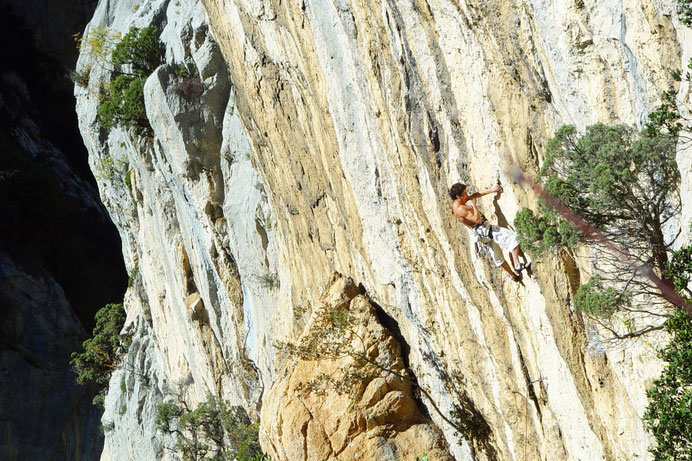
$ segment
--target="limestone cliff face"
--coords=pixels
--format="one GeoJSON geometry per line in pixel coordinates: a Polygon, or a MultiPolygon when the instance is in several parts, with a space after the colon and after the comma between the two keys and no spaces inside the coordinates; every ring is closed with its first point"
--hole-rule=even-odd
{"type": "MultiPolygon", "coordinates": [[[[169,457],[171,442],[153,431],[154,405],[176,393],[193,404],[216,392],[260,418],[262,447],[275,459],[402,458],[429,451],[459,459],[565,459],[574,460],[647,459],[651,440],[640,418],[646,405],[645,390],[660,369],[651,347],[603,348],[585,320],[569,308],[578,266],[570,258],[536,260],[534,276],[514,285],[477,257],[470,247],[468,233],[452,218],[446,188],[460,179],[483,189],[500,179],[506,193],[479,201],[486,216],[503,224],[511,223],[519,207],[536,204],[533,192],[512,182],[508,170],[515,165],[533,173],[541,165],[545,142],[563,122],[583,127],[594,122],[641,124],[669,83],[668,71],[689,56],[690,31],[677,23],[672,2],[639,0],[558,2],[442,1],[263,1],[101,1],[92,23],[123,31],[132,26],[159,25],[166,48],[166,62],[145,83],[145,100],[154,135],[150,139],[117,129],[107,133],[96,125],[97,95],[78,89],[80,123],[95,169],[108,157],[123,165],[119,173],[100,180],[101,195],[122,234],[126,263],[139,274],[126,299],[129,320],[138,332],[124,368],[113,376],[104,418],[114,430],[106,435],[105,459],[169,457]],[[425,398],[415,398],[402,383],[386,383],[377,397],[354,403],[351,426],[329,417],[328,412],[345,412],[350,405],[332,395],[300,401],[294,390],[311,370],[279,353],[276,341],[300,342],[309,333],[335,273],[353,280],[363,294],[354,301],[376,343],[397,340],[388,363],[405,365],[446,416],[459,406],[478,429],[459,436],[425,398]],[[401,396],[402,425],[398,426],[385,413],[380,424],[361,424],[383,400],[401,396]],[[196,69],[194,94],[183,92],[173,67],[182,62],[196,69]],[[390,325],[361,304],[367,301],[385,313],[390,325]],[[373,450],[379,437],[389,444],[388,456],[373,450]],[[417,436],[405,430],[421,423],[417,436]]],[[[683,187],[689,188],[689,165],[680,153],[683,187]]],[[[95,85],[107,75],[95,68],[90,79],[95,85]]],[[[689,100],[688,88],[680,88],[680,98],[689,100]]]]}

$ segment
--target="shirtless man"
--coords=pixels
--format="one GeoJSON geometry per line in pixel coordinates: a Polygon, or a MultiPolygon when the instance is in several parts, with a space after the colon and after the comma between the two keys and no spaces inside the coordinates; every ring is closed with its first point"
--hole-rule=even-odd
{"type": "Polygon", "coordinates": [[[519,245],[516,234],[511,230],[494,225],[490,225],[480,212],[473,201],[475,199],[491,193],[498,193],[503,191],[501,185],[496,185],[485,191],[468,195],[467,185],[456,183],[450,189],[449,194],[453,201],[453,214],[472,231],[478,239],[477,243],[483,251],[489,255],[497,267],[501,267],[511,276],[514,281],[520,281],[520,272],[529,266],[519,261],[519,245]],[[511,253],[516,274],[512,270],[504,258],[498,245],[511,253]]]}

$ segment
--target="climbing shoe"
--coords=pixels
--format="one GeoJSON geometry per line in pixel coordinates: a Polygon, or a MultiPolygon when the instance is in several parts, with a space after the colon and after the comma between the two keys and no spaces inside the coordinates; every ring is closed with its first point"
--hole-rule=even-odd
{"type": "Polygon", "coordinates": [[[523,270],[527,270],[530,268],[531,264],[531,262],[527,263],[522,263],[524,262],[520,263],[519,267],[514,267],[515,273],[516,271],[519,275],[523,270]]]}

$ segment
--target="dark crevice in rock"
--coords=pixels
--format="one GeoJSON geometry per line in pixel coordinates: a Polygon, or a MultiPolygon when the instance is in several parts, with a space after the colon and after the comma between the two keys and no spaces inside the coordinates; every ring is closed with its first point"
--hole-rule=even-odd
{"type": "Polygon", "coordinates": [[[88,331],[93,327],[95,312],[106,303],[121,301],[128,281],[122,258],[120,239],[99,199],[94,180],[87,162],[87,153],[78,129],[71,81],[66,77],[76,58],[76,50],[62,62],[52,55],[36,48],[21,20],[8,5],[0,8],[0,39],[9,46],[0,47],[0,61],[9,65],[0,72],[0,97],[3,102],[0,112],[0,198],[3,218],[0,222],[0,244],[13,260],[34,276],[51,276],[58,282],[74,310],[88,331]]]}
{"type": "Polygon", "coordinates": [[[0,376],[0,399],[4,402],[0,417],[7,436],[0,445],[0,459],[99,459],[104,439],[97,428],[102,409],[90,404],[96,390],[77,384],[69,363],[71,352],[79,349],[85,334],[93,329],[95,312],[107,303],[122,302],[128,279],[123,260],[119,235],[102,204],[88,162],[88,155],[78,128],[72,82],[68,77],[76,62],[77,51],[72,35],[83,30],[96,5],[94,0],[0,0],[0,63],[0,176],[0,254],[5,277],[0,275],[0,320],[13,319],[5,328],[13,334],[0,340],[0,351],[13,350],[20,352],[21,360],[0,353],[0,368],[8,370],[9,381],[0,376]],[[23,273],[21,280],[6,274],[23,273]]]}
{"type": "Polygon", "coordinates": [[[255,219],[256,229],[261,239],[262,249],[263,247],[265,258],[265,265],[268,269],[270,266],[268,259],[267,252],[269,241],[267,233],[264,227],[261,222],[257,219],[255,219]]]}
{"type": "Polygon", "coordinates": [[[540,421],[542,417],[540,406],[535,391],[534,393],[533,384],[540,381],[542,378],[537,378],[536,380],[532,380],[529,374],[528,368],[527,368],[523,354],[520,348],[518,348],[518,353],[521,365],[522,372],[526,381],[528,397],[534,404],[540,421]]]}
{"type": "MultiPolygon", "coordinates": [[[[369,301],[373,305],[377,319],[381,326],[390,333],[392,337],[396,340],[400,348],[401,358],[407,373],[415,390],[419,388],[417,377],[410,368],[410,354],[411,348],[402,333],[397,321],[392,317],[378,304],[371,300],[369,301]]],[[[424,403],[419,392],[414,392],[413,397],[417,407],[420,412],[427,421],[433,421],[427,407],[424,403]]]]}

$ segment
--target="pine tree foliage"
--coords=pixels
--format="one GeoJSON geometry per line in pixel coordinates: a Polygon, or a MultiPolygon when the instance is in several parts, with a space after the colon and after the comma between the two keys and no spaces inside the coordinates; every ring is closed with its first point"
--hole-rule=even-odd
{"type": "Polygon", "coordinates": [[[168,434],[176,434],[177,438],[175,448],[181,455],[184,461],[200,461],[204,460],[223,461],[263,461],[267,459],[262,452],[259,442],[259,425],[251,423],[244,409],[231,406],[219,398],[211,396],[193,410],[189,410],[186,403],[165,402],[157,407],[157,416],[155,422],[157,429],[168,434]]]}
{"type": "MultiPolygon", "coordinates": [[[[659,131],[652,137],[623,125],[615,126],[596,124],[588,127],[581,136],[574,126],[562,126],[547,145],[545,162],[539,176],[547,192],[569,207],[609,239],[629,251],[643,264],[650,264],[661,270],[667,261],[666,251],[672,243],[664,238],[663,226],[679,211],[680,203],[676,192],[680,176],[675,159],[676,137],[659,131]]],[[[585,238],[543,203],[537,216],[529,210],[519,213],[515,224],[527,249],[539,252],[558,246],[571,246],[585,238]]]]}
{"type": "Polygon", "coordinates": [[[143,90],[146,79],[162,61],[162,47],[158,37],[158,32],[156,26],[151,26],[140,29],[134,27],[113,46],[110,58],[116,76],[110,85],[105,88],[102,101],[98,108],[98,121],[104,128],[108,130],[115,126],[130,128],[148,129],[150,125],[146,115],[143,90]]]}
{"type": "Polygon", "coordinates": [[[93,386],[98,392],[94,400],[95,404],[102,404],[111,374],[120,365],[122,357],[129,347],[132,340],[131,335],[127,333],[121,333],[126,319],[126,315],[122,304],[107,304],[96,313],[95,319],[96,323],[93,332],[93,336],[83,342],[84,351],[80,353],[72,353],[71,364],[78,375],[76,380],[82,384],[93,386]]]}
{"type": "Polygon", "coordinates": [[[692,26],[692,0],[677,0],[678,6],[678,15],[682,23],[688,26],[692,26]]]}
{"type": "MultiPolygon", "coordinates": [[[[656,438],[657,445],[651,448],[655,461],[692,461],[692,320],[683,309],[676,309],[674,315],[665,322],[665,329],[670,335],[670,342],[659,352],[659,356],[666,364],[660,377],[656,379],[647,393],[649,403],[644,417],[650,431],[656,438]]],[[[688,286],[692,272],[692,246],[688,246],[674,253],[667,268],[668,275],[678,291],[689,299],[690,292],[688,286]]]]}

